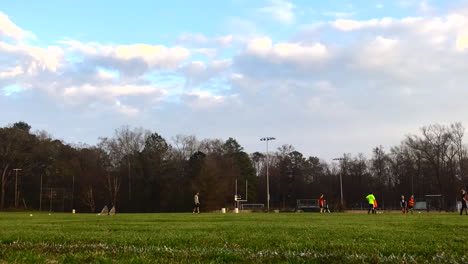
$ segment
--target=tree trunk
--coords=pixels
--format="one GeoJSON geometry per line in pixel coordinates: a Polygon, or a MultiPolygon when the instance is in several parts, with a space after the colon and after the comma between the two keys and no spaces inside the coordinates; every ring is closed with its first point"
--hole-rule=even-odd
{"type": "Polygon", "coordinates": [[[7,181],[7,174],[9,166],[7,163],[2,173],[1,184],[2,184],[1,189],[0,209],[4,209],[5,195],[5,188],[7,181]]]}

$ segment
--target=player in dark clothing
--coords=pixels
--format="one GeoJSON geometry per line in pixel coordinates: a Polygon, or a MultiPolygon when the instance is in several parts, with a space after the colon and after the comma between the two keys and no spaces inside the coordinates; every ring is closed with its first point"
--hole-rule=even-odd
{"type": "Polygon", "coordinates": [[[328,207],[328,202],[325,198],[324,201],[323,210],[324,208],[323,212],[326,213],[326,212],[330,213],[329,206],[328,207]]]}
{"type": "Polygon", "coordinates": [[[460,195],[462,206],[460,210],[460,215],[462,215],[464,209],[465,211],[465,212],[468,216],[467,204],[468,196],[466,191],[462,189],[461,192],[461,197],[460,195]]]}
{"type": "Polygon", "coordinates": [[[407,210],[407,203],[405,199],[404,195],[401,195],[400,205],[402,210],[402,213],[405,214],[407,210]]]}

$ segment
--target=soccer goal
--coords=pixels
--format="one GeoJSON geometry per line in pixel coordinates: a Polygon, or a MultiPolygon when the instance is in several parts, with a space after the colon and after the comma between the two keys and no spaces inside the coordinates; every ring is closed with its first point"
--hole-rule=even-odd
{"type": "Polygon", "coordinates": [[[431,211],[441,211],[445,210],[444,202],[444,198],[443,195],[439,194],[434,194],[432,195],[424,195],[425,200],[426,204],[426,209],[428,212],[431,211]]]}
{"type": "Polygon", "coordinates": [[[42,188],[40,195],[40,211],[47,210],[51,212],[65,212],[66,207],[68,210],[71,200],[71,193],[68,189],[64,188],[42,188]]]}
{"type": "Polygon", "coordinates": [[[264,204],[241,204],[241,210],[260,211],[264,211],[264,204]]]}
{"type": "Polygon", "coordinates": [[[319,211],[320,209],[318,201],[318,199],[298,199],[297,202],[296,206],[296,210],[301,210],[305,212],[310,212],[319,211]]]}

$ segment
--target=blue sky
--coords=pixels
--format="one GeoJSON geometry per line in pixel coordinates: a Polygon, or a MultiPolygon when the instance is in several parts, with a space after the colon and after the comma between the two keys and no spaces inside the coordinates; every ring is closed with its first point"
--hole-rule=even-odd
{"type": "Polygon", "coordinates": [[[199,139],[236,137],[249,152],[264,148],[257,139],[264,136],[278,137],[277,145],[291,144],[305,154],[329,158],[344,153],[369,153],[372,147],[383,145],[388,148],[399,143],[407,133],[418,133],[418,127],[434,123],[468,122],[462,112],[466,110],[461,98],[468,93],[460,83],[466,83],[468,36],[468,1],[403,0],[391,1],[240,0],[212,1],[26,1],[3,2],[0,11],[0,94],[0,125],[4,126],[20,120],[30,123],[34,129],[49,131],[54,136],[71,143],[84,142],[94,145],[100,136],[110,136],[115,128],[125,125],[147,128],[169,138],[177,134],[196,135],[199,139]]]}
{"type": "MultiPolygon", "coordinates": [[[[37,34],[39,41],[48,45],[64,38],[79,39],[84,42],[93,41],[104,43],[132,44],[137,43],[174,43],[182,33],[199,33],[208,36],[214,36],[232,34],[232,20],[236,19],[249,21],[256,26],[260,33],[278,34],[278,38],[286,39],[294,32],[290,29],[298,29],[303,25],[319,22],[334,20],[338,17],[364,20],[380,17],[400,18],[410,16],[420,15],[418,1],[376,1],[372,0],[346,1],[341,0],[323,1],[304,0],[291,2],[294,6],[295,22],[284,26],[273,17],[265,16],[259,16],[258,10],[270,5],[270,1],[252,1],[238,0],[216,1],[186,1],[182,0],[168,1],[154,1],[142,0],[129,2],[125,1],[94,1],[88,0],[71,2],[63,1],[28,1],[21,0],[2,3],[2,12],[6,14],[23,28],[37,34]]],[[[443,11],[449,7],[451,1],[428,1],[433,7],[443,11]]]]}

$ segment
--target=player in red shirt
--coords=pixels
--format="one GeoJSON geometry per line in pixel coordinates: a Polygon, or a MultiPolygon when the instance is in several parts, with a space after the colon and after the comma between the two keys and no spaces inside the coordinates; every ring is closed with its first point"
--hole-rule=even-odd
{"type": "Polygon", "coordinates": [[[411,195],[409,200],[408,201],[408,211],[411,211],[411,214],[413,214],[413,210],[415,202],[414,197],[414,195],[411,195]]]}
{"type": "Polygon", "coordinates": [[[324,199],[325,201],[324,196],[324,194],[321,194],[319,198],[319,201],[320,213],[323,213],[324,211],[324,199]]]}

